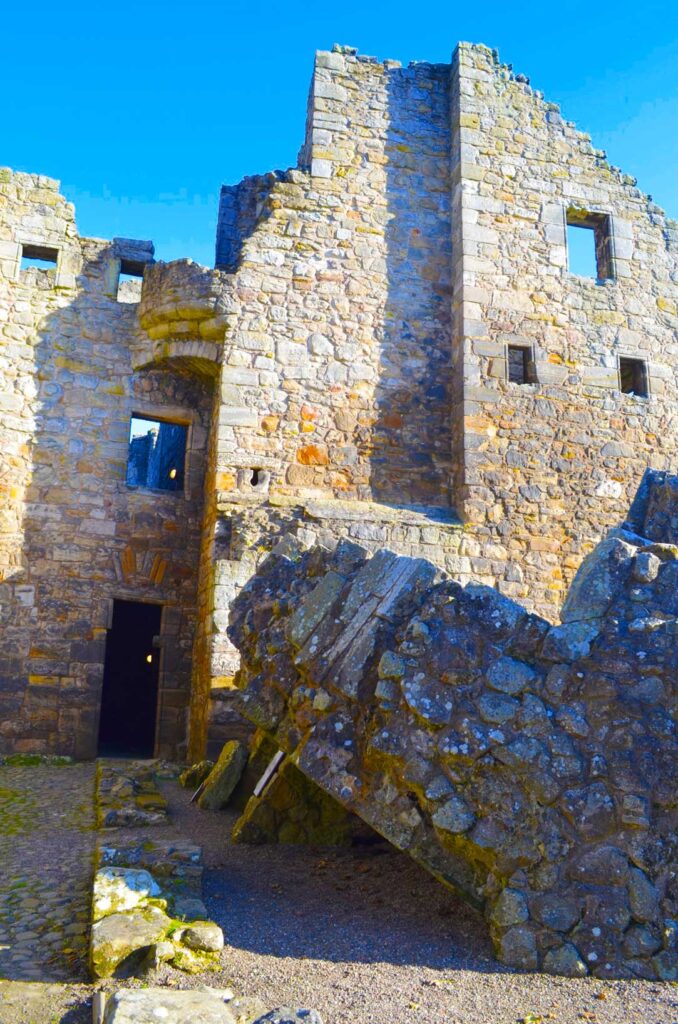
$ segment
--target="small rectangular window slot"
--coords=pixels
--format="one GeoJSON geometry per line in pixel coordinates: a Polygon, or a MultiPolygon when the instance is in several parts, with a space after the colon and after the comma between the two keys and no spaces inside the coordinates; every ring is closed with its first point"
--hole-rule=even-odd
{"type": "Polygon", "coordinates": [[[144,416],[133,415],[131,419],[128,452],[127,474],[126,481],[128,485],[168,491],[182,491],[184,487],[187,435],[187,425],[167,422],[144,416]]]}
{"type": "Polygon", "coordinates": [[[532,355],[530,347],[526,346],[513,346],[509,345],[507,348],[507,374],[509,382],[517,384],[528,384],[533,382],[531,371],[532,355]]]}
{"type": "Polygon", "coordinates": [[[567,235],[568,269],[572,274],[599,281],[609,280],[614,277],[613,268],[611,230],[610,218],[607,214],[595,213],[574,208],[569,208],[566,213],[567,235]]]}
{"type": "Polygon", "coordinates": [[[24,271],[34,267],[38,269],[49,270],[55,270],[57,265],[59,250],[53,248],[29,244],[23,244],[21,248],[21,254],[20,271],[24,271]]]}
{"type": "Polygon", "coordinates": [[[139,303],[141,296],[142,282],[146,263],[138,261],[121,259],[117,291],[117,301],[123,303],[139,303]]]}
{"type": "Polygon", "coordinates": [[[619,357],[619,369],[620,389],[623,393],[645,398],[649,397],[649,390],[647,366],[644,360],[630,357],[619,357]]]}

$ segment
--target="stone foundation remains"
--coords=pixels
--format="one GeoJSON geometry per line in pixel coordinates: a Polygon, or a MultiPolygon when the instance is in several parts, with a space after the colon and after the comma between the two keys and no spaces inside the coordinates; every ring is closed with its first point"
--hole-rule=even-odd
{"type": "Polygon", "coordinates": [[[678,477],[648,472],[625,527],[612,530],[579,567],[556,626],[494,590],[476,583],[461,586],[430,563],[382,549],[372,556],[347,540],[335,547],[274,551],[234,601],[229,634],[243,657],[239,678],[246,716],[267,733],[309,779],[485,912],[499,958],[510,966],[573,976],[678,979],[678,848],[676,844],[676,741],[674,721],[678,667],[678,477]]]}

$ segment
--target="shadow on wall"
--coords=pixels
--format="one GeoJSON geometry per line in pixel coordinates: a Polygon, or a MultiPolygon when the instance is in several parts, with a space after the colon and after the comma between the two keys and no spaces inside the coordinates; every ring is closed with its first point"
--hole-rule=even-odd
{"type": "Polygon", "coordinates": [[[371,445],[371,489],[376,500],[390,504],[414,504],[449,507],[452,469],[451,282],[452,267],[451,236],[449,66],[423,64],[408,68],[387,69],[388,124],[385,137],[385,236],[387,293],[380,346],[379,380],[375,397],[377,417],[368,437],[363,435],[359,443],[371,445]]]}
{"type": "Polygon", "coordinates": [[[132,371],[132,351],[139,341],[136,304],[119,302],[109,288],[111,264],[117,265],[115,247],[82,239],[83,265],[72,301],[59,307],[65,293],[55,286],[54,271],[32,268],[23,281],[31,293],[17,296],[17,305],[29,300],[35,315],[21,352],[26,354],[16,386],[25,394],[21,428],[24,497],[19,552],[4,587],[2,628],[0,636],[0,751],[58,752],[86,759],[96,755],[106,636],[114,598],[162,604],[161,648],[151,653],[160,659],[160,694],[157,730],[159,756],[176,756],[185,737],[194,629],[205,448],[212,397],[211,383],[168,370],[132,371]],[[182,409],[192,421],[185,494],[133,489],[125,484],[131,414],[155,411],[170,418],[182,409]]]}

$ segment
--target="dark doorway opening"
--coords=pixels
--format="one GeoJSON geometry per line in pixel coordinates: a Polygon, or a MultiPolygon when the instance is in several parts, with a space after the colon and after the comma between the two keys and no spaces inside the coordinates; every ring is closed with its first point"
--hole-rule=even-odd
{"type": "Polygon", "coordinates": [[[120,600],[114,600],[112,626],[107,635],[99,733],[98,754],[102,756],[150,757],[154,755],[159,669],[159,650],[154,647],[153,640],[160,632],[162,606],[153,604],[120,600]]]}

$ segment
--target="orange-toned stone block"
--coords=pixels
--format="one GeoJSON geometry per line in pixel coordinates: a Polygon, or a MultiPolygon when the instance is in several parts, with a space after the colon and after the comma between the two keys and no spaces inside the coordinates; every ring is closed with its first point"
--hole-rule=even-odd
{"type": "Polygon", "coordinates": [[[308,466],[324,466],[329,464],[329,458],[327,450],[324,446],[316,445],[308,445],[298,449],[296,457],[299,463],[308,466]]]}

